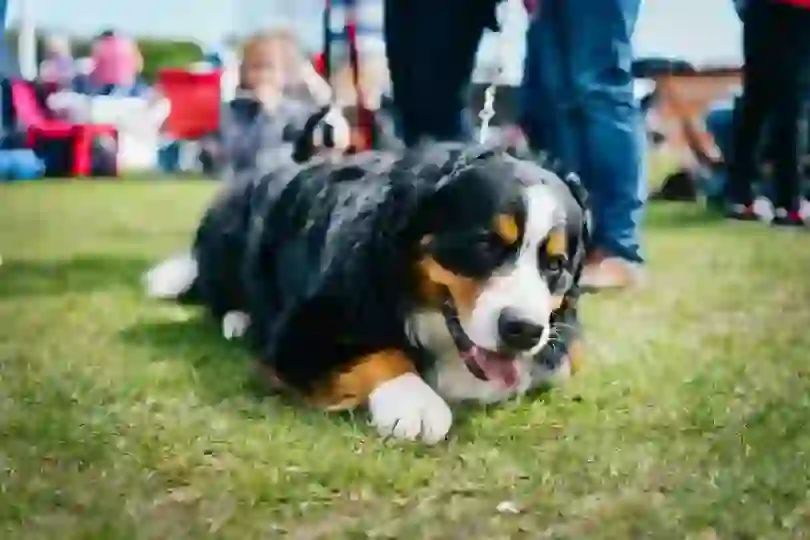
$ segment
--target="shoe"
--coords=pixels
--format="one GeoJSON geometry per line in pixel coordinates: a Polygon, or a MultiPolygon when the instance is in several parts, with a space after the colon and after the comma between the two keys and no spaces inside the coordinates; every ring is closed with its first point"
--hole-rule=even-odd
{"type": "Polygon", "coordinates": [[[580,279],[580,287],[583,292],[598,292],[604,290],[615,290],[624,289],[640,285],[643,280],[643,269],[641,264],[619,257],[610,255],[600,250],[595,250],[586,260],[580,279]]]}
{"type": "Polygon", "coordinates": [[[754,201],[752,208],[754,213],[758,218],[760,220],[769,223],[771,223],[775,217],[775,209],[771,200],[763,196],[758,196],[754,201]]]}
{"type": "Polygon", "coordinates": [[[804,227],[806,224],[798,211],[788,211],[783,208],[777,208],[775,212],[775,217],[771,223],[773,226],[786,227],[804,227]]]}
{"type": "Polygon", "coordinates": [[[810,226],[810,201],[803,199],[800,202],[798,210],[794,211],[789,211],[784,208],[776,208],[774,212],[774,218],[771,225],[786,227],[797,227],[810,226]]]}
{"type": "Polygon", "coordinates": [[[741,221],[759,221],[760,217],[755,210],[754,204],[743,204],[735,203],[727,206],[725,213],[725,217],[729,219],[741,221]]]}

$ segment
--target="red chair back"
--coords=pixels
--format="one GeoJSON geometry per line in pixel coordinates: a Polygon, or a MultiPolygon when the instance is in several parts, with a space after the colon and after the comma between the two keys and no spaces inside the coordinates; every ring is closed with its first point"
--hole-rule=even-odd
{"type": "Polygon", "coordinates": [[[162,69],[158,75],[158,86],[171,105],[170,113],[164,125],[164,132],[175,139],[196,139],[215,131],[219,128],[221,101],[221,91],[220,87],[221,71],[217,70],[209,72],[193,72],[183,69],[162,69]]]}
{"type": "Polygon", "coordinates": [[[11,88],[12,105],[18,123],[25,127],[42,125],[49,120],[43,107],[38,100],[34,86],[27,81],[21,80],[15,80],[10,82],[11,88]]]}

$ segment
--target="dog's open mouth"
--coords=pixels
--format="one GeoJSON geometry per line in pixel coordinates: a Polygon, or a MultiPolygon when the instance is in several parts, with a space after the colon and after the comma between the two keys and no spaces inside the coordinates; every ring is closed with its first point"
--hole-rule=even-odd
{"type": "Polygon", "coordinates": [[[442,310],[446,325],[467,368],[475,377],[483,381],[498,381],[508,388],[512,388],[517,385],[519,376],[518,365],[518,359],[514,356],[507,355],[478,346],[468,337],[462,326],[452,298],[449,294],[445,294],[442,310]]]}

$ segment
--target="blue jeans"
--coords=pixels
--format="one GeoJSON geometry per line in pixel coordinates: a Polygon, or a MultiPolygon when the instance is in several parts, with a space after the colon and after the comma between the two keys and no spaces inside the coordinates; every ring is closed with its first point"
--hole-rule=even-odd
{"type": "MultiPolygon", "coordinates": [[[[725,101],[711,107],[705,119],[706,130],[711,135],[714,142],[724,159],[729,159],[732,154],[733,136],[733,116],[734,102],[725,101]]],[[[719,167],[711,170],[703,188],[706,195],[711,198],[722,197],[725,192],[727,181],[727,173],[724,167],[719,167]]]]}
{"type": "Polygon", "coordinates": [[[547,150],[579,174],[590,195],[594,221],[594,247],[631,261],[641,262],[639,231],[646,191],[643,175],[645,162],[642,120],[633,92],[631,39],[640,7],[641,0],[542,0],[539,15],[532,18],[527,35],[527,50],[522,91],[522,124],[533,148],[547,150]]]}

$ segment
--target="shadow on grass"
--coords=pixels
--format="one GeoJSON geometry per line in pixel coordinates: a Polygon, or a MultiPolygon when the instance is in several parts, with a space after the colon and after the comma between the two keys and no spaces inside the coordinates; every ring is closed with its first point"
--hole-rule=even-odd
{"type": "Polygon", "coordinates": [[[138,287],[140,276],[151,263],[143,258],[96,256],[81,256],[68,259],[49,261],[31,261],[5,260],[0,268],[0,299],[5,298],[40,296],[101,290],[121,286],[138,287]]]}
{"type": "MultiPolygon", "coordinates": [[[[255,407],[238,408],[239,413],[252,418],[263,413],[256,407],[270,403],[275,410],[295,409],[295,416],[306,422],[307,416],[322,417],[324,412],[306,406],[299,398],[274,389],[257,375],[253,362],[254,357],[245,341],[227,341],[221,336],[218,323],[202,315],[189,320],[152,322],[137,324],[121,331],[119,335],[121,340],[128,345],[147,349],[156,360],[172,359],[186,363],[194,369],[195,383],[202,396],[211,403],[218,403],[224,400],[244,398],[255,407]]],[[[357,422],[365,422],[367,417],[364,412],[347,411],[328,413],[335,425],[350,425],[357,422]]]]}
{"type": "Polygon", "coordinates": [[[153,358],[162,361],[169,359],[185,362],[194,369],[195,375],[204,390],[220,399],[244,392],[246,387],[258,393],[257,388],[252,388],[246,383],[251,365],[251,355],[246,344],[238,341],[226,341],[220,334],[219,325],[209,318],[203,315],[186,320],[150,322],[140,323],[122,330],[119,335],[122,341],[128,345],[148,350],[153,358]]]}
{"type": "MultiPolygon", "coordinates": [[[[257,375],[253,365],[254,356],[245,342],[227,341],[220,336],[218,324],[203,316],[181,321],[162,321],[137,324],[121,331],[119,335],[121,340],[128,345],[147,349],[156,360],[172,359],[186,363],[194,369],[195,381],[202,396],[212,403],[235,398],[245,398],[257,405],[271,400],[274,408],[296,408],[296,416],[305,421],[308,413],[322,417],[323,412],[308,407],[300,398],[273,389],[257,375]]],[[[454,425],[466,425],[472,417],[498,409],[499,405],[484,405],[470,402],[454,405],[454,425]]],[[[366,410],[328,413],[336,425],[366,423],[368,419],[366,410]]],[[[545,391],[535,391],[531,399],[547,399],[545,391]]],[[[255,411],[245,410],[245,414],[255,417],[255,411]]]]}

